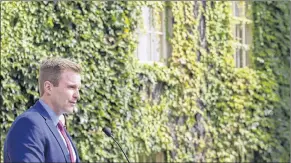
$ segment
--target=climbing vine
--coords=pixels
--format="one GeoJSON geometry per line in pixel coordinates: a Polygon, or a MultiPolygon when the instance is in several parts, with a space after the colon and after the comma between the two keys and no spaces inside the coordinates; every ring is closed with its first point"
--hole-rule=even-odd
{"type": "MultiPolygon", "coordinates": [[[[50,56],[60,56],[72,58],[83,66],[81,97],[76,113],[69,116],[69,131],[76,143],[82,161],[97,162],[110,162],[127,161],[112,140],[104,135],[101,130],[104,125],[111,128],[114,136],[121,145],[131,161],[140,161],[140,155],[149,156],[154,153],[165,152],[165,161],[176,162],[196,161],[205,162],[251,162],[257,159],[264,161],[278,161],[278,152],[286,152],[279,161],[289,161],[289,132],[279,132],[288,129],[289,115],[285,116],[286,123],[279,124],[279,117],[287,112],[289,94],[285,90],[288,86],[289,78],[276,73],[280,59],[276,63],[271,62],[281,53],[286,59],[290,51],[288,42],[290,38],[280,33],[288,33],[288,24],[280,21],[281,32],[274,34],[268,32],[268,28],[276,28],[273,23],[265,27],[264,16],[260,15],[259,8],[274,6],[281,8],[281,12],[289,13],[283,5],[258,2],[254,4],[254,24],[254,35],[258,36],[254,41],[254,61],[252,67],[240,68],[234,67],[231,26],[232,15],[229,2],[213,1],[166,2],[114,1],[72,1],[68,2],[1,2],[1,135],[6,135],[9,128],[15,117],[31,106],[38,98],[37,78],[40,60],[50,56]],[[171,46],[171,55],[165,65],[155,64],[151,65],[139,63],[134,52],[137,47],[137,40],[136,30],[142,17],[140,8],[145,5],[151,7],[155,13],[171,11],[172,18],[165,19],[173,26],[167,30],[167,39],[171,46]],[[268,38],[277,40],[277,47],[269,46],[268,38]],[[286,139],[288,143],[278,149],[278,145],[286,139]],[[263,64],[268,58],[266,54],[272,54],[273,58],[263,64]],[[272,149],[277,149],[277,154],[272,149]],[[271,53],[275,49],[279,51],[271,53]]],[[[263,11],[278,16],[275,12],[263,11]]],[[[2,145],[6,136],[1,136],[2,145]]],[[[286,61],[285,68],[290,65],[286,61]]]]}
{"type": "MultiPolygon", "coordinates": [[[[290,13],[289,2],[255,2],[251,5],[253,6],[254,28],[254,49],[252,57],[252,60],[254,68],[268,73],[276,79],[278,86],[275,91],[279,99],[274,106],[274,113],[272,117],[275,121],[274,121],[276,128],[274,133],[277,144],[272,151],[265,152],[278,162],[283,162],[290,159],[290,123],[288,123],[290,120],[290,53],[290,13]]],[[[258,154],[258,159],[261,157],[258,154]]]]}

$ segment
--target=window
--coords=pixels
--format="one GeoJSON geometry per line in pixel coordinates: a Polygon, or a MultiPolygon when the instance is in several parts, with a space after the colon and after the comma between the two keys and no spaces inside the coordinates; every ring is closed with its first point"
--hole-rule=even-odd
{"type": "Polygon", "coordinates": [[[234,56],[235,60],[235,63],[236,67],[244,67],[249,65],[249,61],[250,49],[252,35],[251,30],[251,23],[249,13],[249,4],[245,1],[233,1],[232,4],[233,15],[234,17],[233,31],[235,42],[234,46],[235,50],[234,56]]]}
{"type": "Polygon", "coordinates": [[[160,12],[154,11],[154,9],[150,7],[142,7],[142,17],[143,19],[137,31],[138,37],[138,45],[137,49],[136,54],[138,58],[141,62],[164,62],[166,61],[168,57],[167,53],[167,46],[168,44],[166,40],[166,29],[165,14],[165,10],[160,12]]]}
{"type": "Polygon", "coordinates": [[[160,162],[158,163],[165,162],[166,162],[166,157],[165,152],[160,152],[156,153],[152,153],[152,154],[148,156],[142,155],[139,156],[139,158],[138,162],[142,162],[153,163],[160,162]]]}

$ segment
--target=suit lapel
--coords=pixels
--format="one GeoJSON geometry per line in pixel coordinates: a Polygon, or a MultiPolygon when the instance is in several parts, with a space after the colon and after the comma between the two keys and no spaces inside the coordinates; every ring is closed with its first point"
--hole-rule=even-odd
{"type": "Polygon", "coordinates": [[[67,148],[64,143],[56,127],[56,125],[55,127],[52,121],[47,119],[46,122],[46,123],[50,130],[53,134],[61,148],[64,156],[66,160],[66,162],[71,162],[67,156],[67,148]]]}
{"type": "Polygon", "coordinates": [[[67,162],[71,162],[69,158],[67,156],[67,148],[64,143],[58,131],[56,126],[54,126],[53,122],[50,117],[46,110],[45,110],[42,105],[38,100],[35,105],[34,105],[38,112],[43,116],[48,127],[53,134],[57,141],[60,147],[61,148],[66,161],[67,162]]]}

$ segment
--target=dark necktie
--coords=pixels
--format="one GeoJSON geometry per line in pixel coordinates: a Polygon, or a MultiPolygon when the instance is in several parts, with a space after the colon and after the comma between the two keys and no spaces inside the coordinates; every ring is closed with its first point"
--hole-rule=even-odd
{"type": "Polygon", "coordinates": [[[59,121],[59,123],[57,125],[61,133],[64,138],[67,145],[68,150],[69,152],[70,158],[72,163],[74,162],[73,157],[73,151],[70,141],[67,136],[65,130],[65,129],[61,121],[59,121]]]}

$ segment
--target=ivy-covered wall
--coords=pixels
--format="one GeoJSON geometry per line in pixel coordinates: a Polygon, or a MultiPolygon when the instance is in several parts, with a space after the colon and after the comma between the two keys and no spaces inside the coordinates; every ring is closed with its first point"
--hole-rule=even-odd
{"type": "MultiPolygon", "coordinates": [[[[254,46],[252,58],[252,65],[255,69],[270,73],[276,80],[278,87],[275,92],[279,97],[279,101],[274,106],[274,113],[272,117],[275,121],[276,130],[274,132],[275,138],[278,142],[278,146],[275,147],[273,151],[269,151],[270,155],[277,161],[281,161],[290,160],[290,96],[290,2],[281,2],[271,1],[269,2],[253,2],[252,7],[253,7],[254,31],[253,29],[254,46]]],[[[261,158],[259,154],[257,158],[261,158]]]]}
{"type": "MultiPolygon", "coordinates": [[[[139,156],[160,152],[166,152],[166,161],[243,162],[254,161],[258,158],[264,161],[277,161],[273,156],[275,148],[290,135],[287,131],[284,136],[277,129],[278,121],[274,118],[278,103],[282,102],[282,97],[276,93],[281,86],[276,77],[269,71],[255,67],[249,68],[234,68],[231,27],[230,2],[136,2],[132,1],[122,2],[110,1],[106,2],[73,1],[69,2],[1,2],[1,138],[1,148],[7,131],[15,117],[23,112],[38,99],[37,77],[39,64],[42,59],[48,56],[62,56],[72,58],[84,66],[83,83],[77,114],[69,116],[69,129],[77,145],[82,161],[126,161],[121,152],[111,139],[106,137],[101,130],[103,126],[111,127],[115,137],[132,161],[139,161],[139,156]],[[157,64],[147,65],[139,63],[133,52],[137,46],[137,38],[135,30],[141,17],[139,7],[143,5],[148,5],[157,10],[162,10],[166,8],[172,12],[173,17],[167,21],[173,24],[172,29],[168,34],[168,39],[171,45],[172,53],[167,65],[163,66],[157,64]]],[[[279,161],[287,161],[291,159],[288,154],[279,161]]],[[[257,48],[255,39],[254,54],[257,48]]],[[[287,154],[290,149],[284,148],[287,154]]],[[[288,125],[289,121],[281,124],[288,125]]]]}

